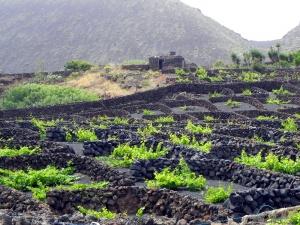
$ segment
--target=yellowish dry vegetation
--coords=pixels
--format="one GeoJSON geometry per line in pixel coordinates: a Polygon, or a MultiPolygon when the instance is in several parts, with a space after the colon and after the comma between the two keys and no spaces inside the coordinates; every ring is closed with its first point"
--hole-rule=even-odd
{"type": "Polygon", "coordinates": [[[97,95],[101,96],[114,97],[127,95],[131,94],[135,92],[135,90],[128,90],[121,88],[119,84],[115,82],[110,81],[106,79],[98,72],[88,72],[77,78],[67,81],[61,84],[62,85],[71,87],[75,87],[85,89],[97,94],[97,95]]]}
{"type": "Polygon", "coordinates": [[[71,76],[64,82],[60,84],[64,86],[80,88],[85,89],[96,94],[105,98],[115,97],[129,95],[134,93],[148,90],[153,89],[159,86],[164,86],[166,79],[165,75],[163,75],[159,72],[147,71],[142,73],[138,76],[142,76],[141,88],[136,88],[136,82],[134,77],[130,76],[126,78],[130,84],[132,80],[132,86],[134,87],[128,89],[121,86],[120,82],[123,78],[121,76],[133,72],[131,71],[122,70],[120,67],[115,66],[110,69],[109,73],[105,72],[105,70],[92,70],[87,72],[83,74],[75,74],[71,76]],[[109,80],[104,77],[105,73],[120,78],[115,81],[109,80]]]}

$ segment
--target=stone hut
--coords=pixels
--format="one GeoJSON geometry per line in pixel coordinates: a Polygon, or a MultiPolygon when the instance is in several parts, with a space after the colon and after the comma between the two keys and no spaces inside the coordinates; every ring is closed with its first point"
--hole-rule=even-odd
{"type": "Polygon", "coordinates": [[[184,68],[186,67],[186,63],[184,57],[175,54],[177,53],[173,51],[168,54],[170,55],[160,56],[154,56],[149,58],[149,68],[152,70],[160,70],[164,71],[167,70],[171,70],[175,68],[184,68]]]}

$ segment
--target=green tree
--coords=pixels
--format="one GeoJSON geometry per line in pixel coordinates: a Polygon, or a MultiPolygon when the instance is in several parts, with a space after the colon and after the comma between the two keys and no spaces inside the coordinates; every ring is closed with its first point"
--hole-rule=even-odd
{"type": "Polygon", "coordinates": [[[236,53],[232,53],[231,56],[232,61],[238,68],[240,66],[241,60],[237,54],[236,53]]]}
{"type": "Polygon", "coordinates": [[[277,50],[275,50],[272,46],[268,52],[268,55],[273,64],[279,62],[279,55],[277,50]]]}
{"type": "Polygon", "coordinates": [[[260,51],[256,49],[252,49],[250,52],[251,58],[253,63],[263,63],[264,59],[265,61],[265,56],[260,51]]]}
{"type": "Polygon", "coordinates": [[[244,54],[243,52],[243,57],[245,66],[250,67],[251,63],[252,63],[251,60],[251,54],[249,52],[245,52],[244,54]]]}

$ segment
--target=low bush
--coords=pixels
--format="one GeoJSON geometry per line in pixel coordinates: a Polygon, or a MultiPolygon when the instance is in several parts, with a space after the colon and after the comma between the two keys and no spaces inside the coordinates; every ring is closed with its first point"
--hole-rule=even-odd
{"type": "Polygon", "coordinates": [[[153,111],[146,109],[143,110],[143,115],[146,116],[150,116],[155,114],[153,111]]]}
{"type": "Polygon", "coordinates": [[[252,95],[252,91],[250,89],[247,89],[243,90],[242,94],[245,96],[251,96],[252,95]]]}
{"type": "Polygon", "coordinates": [[[167,116],[163,117],[158,117],[157,120],[156,118],[154,122],[159,123],[171,123],[175,122],[174,118],[171,116],[167,116]]]}
{"type": "Polygon", "coordinates": [[[76,132],[76,137],[79,142],[90,141],[94,141],[98,140],[97,136],[94,131],[90,130],[80,129],[76,132]]]}
{"type": "Polygon", "coordinates": [[[1,100],[0,108],[5,109],[27,108],[30,107],[39,107],[51,105],[67,104],[70,103],[88,101],[94,101],[99,100],[99,97],[96,95],[80,89],[62,86],[57,85],[35,84],[23,84],[18,86],[13,87],[5,91],[1,100]]]}
{"type": "Polygon", "coordinates": [[[266,101],[267,104],[279,105],[286,104],[290,103],[290,101],[285,101],[280,99],[276,97],[268,97],[266,101]]]}
{"type": "Polygon", "coordinates": [[[282,124],[282,130],[286,132],[290,132],[293,133],[298,131],[298,125],[294,119],[289,117],[290,118],[285,119],[287,120],[282,121],[281,126],[282,124]]]}
{"type": "Polygon", "coordinates": [[[212,116],[204,116],[204,121],[207,122],[211,122],[215,120],[216,119],[212,116]]]}
{"type": "Polygon", "coordinates": [[[206,153],[208,153],[210,152],[212,148],[212,144],[209,140],[209,142],[198,142],[195,137],[190,137],[184,134],[180,135],[182,136],[178,136],[175,134],[171,134],[170,136],[170,140],[173,144],[186,146],[186,147],[198,150],[199,151],[206,153]]]}
{"type": "Polygon", "coordinates": [[[106,208],[102,208],[102,209],[98,211],[90,209],[85,208],[81,206],[78,206],[78,211],[84,215],[93,217],[97,219],[115,219],[117,215],[116,213],[110,211],[106,208]]]}
{"type": "Polygon", "coordinates": [[[41,149],[37,148],[32,149],[27,147],[22,147],[19,149],[13,149],[6,147],[0,149],[0,158],[3,157],[14,157],[22,155],[30,155],[37,154],[41,151],[39,150],[41,149]]]}
{"type": "Polygon", "coordinates": [[[227,106],[231,108],[239,108],[240,106],[240,102],[235,101],[231,99],[227,100],[228,101],[224,104],[227,106]]]}
{"type": "Polygon", "coordinates": [[[291,95],[293,94],[289,91],[283,88],[283,86],[281,86],[280,89],[276,89],[272,90],[272,93],[276,95],[287,96],[291,95]]]}
{"type": "Polygon", "coordinates": [[[144,143],[139,146],[131,146],[128,144],[123,144],[116,147],[110,156],[106,157],[99,157],[97,158],[110,166],[115,167],[130,167],[135,160],[143,160],[156,159],[164,156],[167,154],[168,150],[162,146],[162,143],[159,143],[155,149],[153,148],[148,148],[144,143]]]}
{"type": "Polygon", "coordinates": [[[112,124],[117,125],[124,125],[122,126],[126,125],[129,125],[129,119],[125,118],[117,117],[115,117],[112,122],[112,124]]]}
{"type": "Polygon", "coordinates": [[[153,188],[158,188],[162,187],[163,188],[176,189],[180,187],[188,188],[190,190],[199,190],[204,188],[206,184],[206,180],[202,175],[198,176],[193,172],[190,169],[185,161],[186,160],[181,159],[178,165],[173,171],[169,168],[165,168],[160,172],[155,172],[154,175],[155,176],[154,180],[152,180],[146,181],[148,187],[153,188]]]}
{"type": "Polygon", "coordinates": [[[244,151],[243,151],[240,157],[236,158],[235,161],[239,163],[258,168],[263,169],[272,170],[270,171],[280,172],[293,175],[299,172],[300,172],[300,160],[299,158],[294,161],[290,159],[285,157],[281,157],[277,156],[272,153],[269,153],[264,160],[260,153],[256,155],[252,156],[253,155],[249,155],[244,151]]]}
{"type": "Polygon", "coordinates": [[[223,96],[222,94],[215,91],[216,92],[210,93],[209,94],[210,99],[211,98],[215,98],[223,96]]]}
{"type": "Polygon", "coordinates": [[[225,200],[229,198],[229,197],[232,192],[232,186],[225,187],[221,187],[222,186],[218,187],[209,187],[206,192],[204,197],[205,201],[205,202],[210,203],[214,203],[212,204],[224,202],[225,200]]]}
{"type": "Polygon", "coordinates": [[[61,121],[62,120],[56,120],[46,121],[35,118],[32,118],[31,121],[32,125],[39,129],[40,137],[41,139],[45,139],[46,137],[46,131],[48,127],[54,127],[58,124],[57,123],[61,121]]]}
{"type": "Polygon", "coordinates": [[[137,134],[144,139],[151,137],[153,135],[160,133],[160,130],[156,127],[154,127],[152,123],[150,123],[145,126],[147,127],[142,128],[138,128],[137,134]]]}
{"type": "Polygon", "coordinates": [[[212,128],[207,125],[206,126],[196,125],[192,123],[193,122],[189,120],[185,128],[185,129],[194,134],[202,134],[206,135],[208,134],[212,134],[213,130],[212,128]]]}
{"type": "Polygon", "coordinates": [[[175,72],[176,75],[180,77],[182,77],[188,74],[182,69],[176,69],[175,72]]]}
{"type": "Polygon", "coordinates": [[[70,167],[61,169],[58,169],[52,166],[49,166],[44,169],[38,170],[29,169],[28,171],[20,170],[15,171],[0,169],[0,184],[6,186],[19,190],[26,191],[32,191],[34,197],[41,200],[45,198],[49,187],[54,187],[58,185],[70,185],[78,178],[72,175],[74,173],[74,169],[70,167]]]}
{"type": "Polygon", "coordinates": [[[206,80],[208,77],[207,71],[202,67],[199,67],[196,72],[196,76],[201,80],[206,80]]]}
{"type": "Polygon", "coordinates": [[[255,118],[259,121],[273,121],[278,119],[278,117],[274,116],[259,116],[255,118]]]}
{"type": "Polygon", "coordinates": [[[107,188],[109,183],[109,182],[104,181],[100,181],[100,182],[85,184],[81,183],[77,183],[66,186],[58,186],[53,189],[57,190],[76,191],[79,191],[91,189],[100,189],[107,188]]]}
{"type": "Polygon", "coordinates": [[[240,76],[240,80],[244,81],[245,82],[257,82],[261,80],[261,74],[253,72],[243,72],[241,78],[240,76]]]}
{"type": "Polygon", "coordinates": [[[75,71],[73,72],[85,71],[89,70],[94,66],[88,62],[81,60],[72,60],[74,61],[67,62],[64,67],[65,67],[66,70],[75,71]]]}

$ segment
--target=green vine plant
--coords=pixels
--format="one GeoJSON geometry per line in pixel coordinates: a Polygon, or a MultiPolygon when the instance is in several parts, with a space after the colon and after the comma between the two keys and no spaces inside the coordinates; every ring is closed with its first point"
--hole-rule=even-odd
{"type": "Polygon", "coordinates": [[[281,126],[282,124],[282,130],[285,132],[289,132],[294,133],[298,131],[298,125],[294,119],[290,117],[286,119],[287,120],[282,121],[281,126]]]}
{"type": "Polygon", "coordinates": [[[143,110],[143,115],[146,116],[156,115],[155,114],[153,111],[146,109],[143,110]]]}
{"type": "Polygon", "coordinates": [[[213,98],[222,97],[223,95],[222,94],[217,92],[217,91],[212,92],[214,93],[209,93],[209,98],[213,98]]]}
{"type": "MultiPolygon", "coordinates": [[[[76,137],[79,142],[90,141],[94,141],[98,140],[97,136],[93,130],[79,129],[76,133],[76,137]]],[[[65,138],[69,139],[70,137],[68,136],[65,138]]]]}
{"type": "Polygon", "coordinates": [[[159,134],[161,132],[159,128],[158,127],[154,127],[152,123],[150,123],[145,126],[147,127],[142,128],[138,128],[137,134],[143,139],[145,140],[146,139],[156,134],[159,134]]]}
{"type": "Polygon", "coordinates": [[[268,97],[266,101],[267,104],[278,105],[287,104],[291,102],[289,101],[285,101],[280,99],[276,97],[268,97]]]}
{"type": "Polygon", "coordinates": [[[252,92],[250,89],[247,89],[243,90],[242,94],[245,96],[252,96],[253,93],[252,92]]]}
{"type": "Polygon", "coordinates": [[[224,104],[227,106],[233,109],[234,108],[239,108],[240,106],[240,102],[235,101],[231,99],[227,100],[228,101],[224,104]]]}
{"type": "Polygon", "coordinates": [[[38,128],[41,140],[44,140],[46,137],[46,131],[48,127],[55,127],[58,123],[62,121],[63,120],[56,120],[46,121],[35,118],[32,118],[31,121],[32,125],[36,127],[37,128],[38,128]]]}
{"type": "Polygon", "coordinates": [[[197,125],[193,124],[193,122],[189,120],[185,128],[188,131],[194,134],[201,134],[205,135],[212,134],[213,130],[212,128],[207,125],[205,126],[197,125]]]}
{"type": "Polygon", "coordinates": [[[290,96],[294,94],[289,91],[283,88],[283,86],[282,86],[278,89],[276,89],[272,90],[272,93],[276,95],[286,96],[290,96]]]}
{"type": "Polygon", "coordinates": [[[232,185],[230,185],[226,187],[221,186],[217,187],[209,187],[205,193],[204,198],[206,203],[212,204],[221,203],[228,199],[233,190],[232,185]]]}
{"type": "Polygon", "coordinates": [[[79,212],[86,216],[90,216],[93,217],[97,219],[115,219],[117,215],[117,214],[111,211],[110,211],[106,208],[105,207],[100,209],[99,211],[94,210],[85,208],[81,206],[79,206],[77,207],[79,212]]]}
{"type": "Polygon", "coordinates": [[[172,123],[175,122],[174,117],[172,116],[161,116],[163,117],[158,117],[157,120],[156,118],[154,122],[164,124],[168,123],[172,123]]]}
{"type": "Polygon", "coordinates": [[[129,119],[125,118],[117,117],[115,117],[112,122],[112,124],[117,125],[124,125],[122,126],[126,125],[129,125],[129,119]]]}
{"type": "Polygon", "coordinates": [[[244,150],[241,155],[241,156],[236,158],[235,161],[236,162],[253,167],[259,168],[260,169],[264,169],[273,171],[278,172],[294,175],[300,172],[300,160],[298,157],[295,161],[290,159],[286,157],[280,157],[272,153],[269,153],[264,160],[260,152],[256,155],[248,155],[244,150]]]}
{"type": "Polygon", "coordinates": [[[272,121],[280,119],[279,118],[275,116],[265,116],[261,115],[261,116],[256,117],[256,120],[261,121],[272,121]]]}
{"type": "Polygon", "coordinates": [[[144,143],[139,146],[131,146],[128,144],[124,144],[120,145],[114,149],[111,155],[109,156],[98,157],[97,159],[112,167],[116,167],[118,168],[120,167],[125,168],[130,167],[135,160],[143,160],[156,159],[164,156],[167,154],[168,150],[167,148],[163,147],[163,143],[159,143],[156,147],[157,148],[148,148],[145,143],[144,143]]]}
{"type": "Polygon", "coordinates": [[[206,184],[206,179],[201,175],[198,176],[193,172],[191,170],[184,159],[180,159],[180,161],[176,168],[173,170],[170,168],[165,168],[160,172],[155,172],[154,174],[154,178],[155,179],[146,181],[147,186],[150,188],[164,188],[173,189],[175,190],[181,187],[182,188],[186,188],[192,191],[196,191],[198,190],[205,189],[204,188],[206,184]]]}
{"type": "Polygon", "coordinates": [[[198,142],[195,137],[191,137],[191,138],[187,135],[183,134],[180,136],[175,135],[177,134],[170,134],[170,140],[173,144],[178,145],[182,145],[199,151],[204,153],[208,153],[211,151],[212,147],[212,143],[211,141],[205,142],[206,141],[200,142],[198,142]]]}
{"type": "Polygon", "coordinates": [[[274,141],[266,141],[262,138],[256,135],[254,135],[253,140],[254,142],[267,145],[272,147],[276,146],[276,142],[275,144],[274,141]]]}
{"type": "Polygon", "coordinates": [[[253,72],[243,72],[240,78],[238,78],[242,81],[247,82],[257,82],[261,80],[262,76],[261,74],[253,72]]]}
{"type": "Polygon", "coordinates": [[[8,157],[10,158],[23,155],[33,155],[37,154],[41,152],[41,149],[39,148],[34,148],[32,149],[28,147],[22,147],[19,149],[14,149],[6,147],[0,149],[0,158],[3,157],[8,157]]]}
{"type": "Polygon", "coordinates": [[[216,119],[212,116],[207,115],[209,116],[204,116],[204,121],[208,123],[211,122],[212,122],[216,119]]]}
{"type": "Polygon", "coordinates": [[[145,208],[146,207],[140,207],[137,211],[136,215],[138,218],[142,218],[144,214],[145,208]]]}

